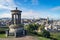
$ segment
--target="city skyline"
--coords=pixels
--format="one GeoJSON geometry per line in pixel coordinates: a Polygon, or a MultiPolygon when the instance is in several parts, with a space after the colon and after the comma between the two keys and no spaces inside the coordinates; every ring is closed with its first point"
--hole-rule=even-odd
{"type": "Polygon", "coordinates": [[[18,7],[19,10],[22,10],[22,18],[47,18],[47,17],[55,19],[60,19],[60,0],[0,0],[0,18],[5,17],[9,17],[10,18],[11,17],[11,13],[10,10],[14,10],[16,6],[17,7],[18,7]]]}

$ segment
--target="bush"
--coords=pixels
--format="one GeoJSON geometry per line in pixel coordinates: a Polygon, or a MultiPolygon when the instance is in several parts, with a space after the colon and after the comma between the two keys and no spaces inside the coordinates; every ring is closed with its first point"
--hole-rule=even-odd
{"type": "Polygon", "coordinates": [[[6,32],[4,31],[0,31],[0,34],[4,34],[6,32]]]}
{"type": "Polygon", "coordinates": [[[43,30],[42,32],[42,36],[45,37],[50,38],[50,32],[46,30],[43,30]]]}

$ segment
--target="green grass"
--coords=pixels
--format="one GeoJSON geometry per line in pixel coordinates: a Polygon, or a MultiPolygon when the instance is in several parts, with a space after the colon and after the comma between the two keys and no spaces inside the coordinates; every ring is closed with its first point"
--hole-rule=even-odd
{"type": "MultiPolygon", "coordinates": [[[[56,32],[57,33],[51,33],[51,38],[56,40],[60,40],[60,33],[56,32]]],[[[52,40],[49,38],[47,38],[39,36],[33,35],[35,37],[39,40],[52,40]]],[[[30,33],[30,35],[31,35],[31,34],[30,33]]]]}
{"type": "Polygon", "coordinates": [[[5,31],[4,32],[9,28],[7,27],[2,28],[4,27],[0,27],[0,34],[0,38],[6,38],[6,37],[5,33],[1,33],[1,32],[5,31]]]}
{"type": "Polygon", "coordinates": [[[43,37],[38,37],[38,40],[51,40],[51,39],[43,37]]]}
{"type": "Polygon", "coordinates": [[[5,34],[0,34],[0,38],[6,38],[5,34]]]}
{"type": "Polygon", "coordinates": [[[40,36],[33,34],[29,33],[28,35],[30,35],[38,39],[39,40],[52,40],[49,38],[47,38],[40,36]]]}
{"type": "Polygon", "coordinates": [[[51,37],[56,38],[58,40],[60,40],[60,33],[51,33],[51,37]]]}

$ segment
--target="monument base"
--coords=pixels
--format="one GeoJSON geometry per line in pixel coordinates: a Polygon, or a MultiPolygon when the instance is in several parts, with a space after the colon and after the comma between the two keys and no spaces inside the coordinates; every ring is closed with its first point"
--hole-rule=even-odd
{"type": "Polygon", "coordinates": [[[26,35],[25,34],[25,32],[24,27],[14,26],[16,25],[10,25],[9,31],[6,31],[6,36],[13,36],[18,37],[26,35]]]}
{"type": "Polygon", "coordinates": [[[11,28],[9,31],[9,35],[14,35],[15,37],[19,36],[23,36],[24,34],[24,29],[22,28],[18,28],[13,30],[11,28]]]}

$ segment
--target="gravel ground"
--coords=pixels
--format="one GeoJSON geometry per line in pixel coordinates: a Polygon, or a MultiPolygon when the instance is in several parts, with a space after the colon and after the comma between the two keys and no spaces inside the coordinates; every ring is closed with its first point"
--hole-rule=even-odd
{"type": "Polygon", "coordinates": [[[13,38],[0,38],[0,40],[37,40],[37,38],[30,36],[23,36],[25,37],[13,38]]]}

